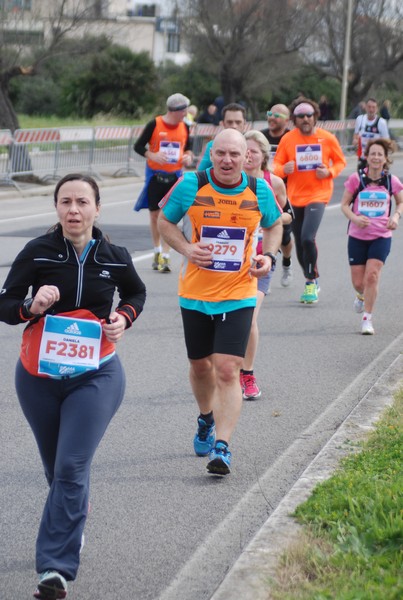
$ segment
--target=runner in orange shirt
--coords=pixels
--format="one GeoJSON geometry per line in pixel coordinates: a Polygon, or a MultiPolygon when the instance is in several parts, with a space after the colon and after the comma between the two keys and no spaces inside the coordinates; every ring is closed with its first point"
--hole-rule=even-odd
{"type": "Polygon", "coordinates": [[[159,229],[167,243],[184,257],[179,280],[179,297],[187,351],[190,364],[190,380],[200,413],[197,420],[198,426],[193,442],[195,454],[209,457],[208,472],[224,476],[230,472],[231,455],[229,443],[241,412],[242,398],[239,374],[249,337],[257,292],[257,278],[266,276],[275,261],[282,235],[281,213],[272,191],[263,179],[250,177],[242,171],[247,152],[247,145],[242,133],[229,127],[215,137],[211,154],[214,167],[200,172],[186,172],[160,203],[159,229]],[[259,225],[262,229],[262,252],[256,253],[256,233],[259,225]],[[182,228],[177,227],[182,220],[182,228]]]}
{"type": "Polygon", "coordinates": [[[292,225],[298,259],[306,279],[305,289],[299,300],[303,303],[312,304],[318,301],[318,279],[316,235],[326,207],[330,200],[333,192],[333,180],[346,167],[346,161],[337,138],[325,130],[315,127],[320,113],[316,102],[299,96],[290,107],[292,118],[295,128],[283,136],[278,147],[273,164],[274,173],[282,178],[287,177],[287,191],[289,200],[294,210],[295,216],[292,225]]]}
{"type": "Polygon", "coordinates": [[[167,110],[165,114],[158,116],[147,123],[134,146],[135,152],[146,158],[145,177],[145,183],[133,210],[139,211],[143,208],[148,208],[150,217],[150,228],[154,249],[154,256],[151,269],[164,273],[170,273],[169,246],[161,240],[157,225],[159,210],[158,203],[172,187],[183,173],[183,169],[190,166],[193,161],[193,154],[191,150],[189,127],[184,120],[186,116],[190,101],[184,94],[176,93],[168,97],[166,104],[167,110]]]}

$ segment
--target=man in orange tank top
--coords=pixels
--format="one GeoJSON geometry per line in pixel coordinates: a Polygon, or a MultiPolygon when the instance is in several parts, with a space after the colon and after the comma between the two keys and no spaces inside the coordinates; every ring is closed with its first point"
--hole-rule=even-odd
{"type": "Polygon", "coordinates": [[[229,128],[218,134],[214,140],[211,154],[213,167],[201,172],[187,172],[160,203],[159,228],[165,240],[184,257],[179,282],[179,302],[181,309],[187,352],[190,363],[190,380],[200,413],[197,420],[198,427],[193,442],[195,454],[210,457],[206,469],[212,474],[225,475],[230,472],[231,455],[229,442],[239,417],[242,405],[242,396],[239,374],[248,341],[257,293],[257,278],[267,275],[275,260],[282,236],[281,214],[272,191],[263,179],[257,179],[247,176],[243,169],[247,148],[245,139],[240,132],[229,128]],[[262,252],[256,253],[256,234],[260,224],[263,233],[262,252]],[[176,226],[183,218],[183,231],[176,226]]]}
{"type": "Polygon", "coordinates": [[[167,112],[163,115],[158,116],[147,124],[134,146],[135,151],[146,158],[145,185],[135,205],[135,210],[148,207],[150,216],[150,227],[154,249],[153,269],[163,273],[170,272],[169,255],[169,246],[161,240],[157,225],[159,209],[158,204],[182,174],[182,169],[191,165],[193,161],[193,155],[190,148],[189,127],[184,121],[190,102],[188,98],[182,94],[176,93],[167,98],[167,112]]]}

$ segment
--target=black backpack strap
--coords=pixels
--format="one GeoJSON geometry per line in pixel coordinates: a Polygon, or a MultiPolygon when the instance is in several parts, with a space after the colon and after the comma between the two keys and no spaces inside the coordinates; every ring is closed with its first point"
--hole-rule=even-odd
{"type": "Polygon", "coordinates": [[[256,195],[257,185],[256,178],[252,176],[248,175],[247,176],[248,186],[255,195],[256,195]]]}
{"type": "Polygon", "coordinates": [[[206,171],[202,170],[204,171],[196,171],[196,175],[198,180],[198,189],[200,189],[209,182],[208,177],[206,171]]]}
{"type": "MultiPolygon", "coordinates": [[[[350,204],[350,206],[353,204],[359,193],[367,187],[367,180],[366,182],[367,177],[365,173],[360,169],[359,174],[360,181],[357,190],[353,194],[350,204]]],[[[390,173],[385,173],[382,178],[382,183],[381,185],[387,189],[389,195],[391,196],[392,192],[392,188],[391,175],[390,173]]],[[[389,216],[391,211],[391,201],[389,204],[389,216]]]]}
{"type": "Polygon", "coordinates": [[[387,190],[390,197],[389,206],[389,217],[391,213],[392,201],[391,197],[392,195],[392,186],[391,177],[392,177],[390,173],[388,173],[385,175],[386,181],[385,186],[387,190]]]}
{"type": "Polygon", "coordinates": [[[392,177],[390,173],[387,173],[386,176],[386,184],[385,186],[389,194],[391,195],[392,191],[392,184],[391,179],[392,177]]]}
{"type": "Polygon", "coordinates": [[[359,185],[358,187],[353,194],[352,198],[350,202],[350,205],[352,205],[360,192],[360,191],[364,190],[367,184],[366,183],[365,178],[365,174],[362,169],[358,172],[359,176],[359,185]]]}

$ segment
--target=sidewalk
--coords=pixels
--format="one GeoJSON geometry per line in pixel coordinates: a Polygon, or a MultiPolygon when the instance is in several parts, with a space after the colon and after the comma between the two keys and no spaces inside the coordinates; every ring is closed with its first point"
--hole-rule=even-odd
{"type": "MultiPolygon", "coordinates": [[[[314,487],[331,476],[342,458],[351,452],[351,442],[355,443],[364,439],[382,413],[393,401],[393,394],[403,385],[403,355],[399,354],[390,366],[361,400],[324,447],[305,470],[289,492],[283,499],[251,542],[244,550],[211,599],[216,600],[269,600],[269,579],[274,576],[279,557],[297,537],[300,527],[294,519],[290,516],[297,507],[309,497],[314,487]]],[[[401,347],[403,336],[395,340],[401,347]]]]}

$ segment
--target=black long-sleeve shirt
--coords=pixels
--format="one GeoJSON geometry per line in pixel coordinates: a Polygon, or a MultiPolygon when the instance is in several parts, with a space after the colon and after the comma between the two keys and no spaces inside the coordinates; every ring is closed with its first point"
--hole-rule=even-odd
{"type": "Polygon", "coordinates": [[[42,316],[32,316],[25,313],[23,304],[31,286],[33,298],[41,285],[56,285],[60,292],[60,300],[50,307],[45,313],[54,315],[80,309],[87,309],[100,319],[108,319],[112,308],[116,289],[120,300],[115,310],[126,317],[128,326],[139,316],[143,309],[146,296],[146,288],[136,271],[129,253],[126,248],[113,245],[106,240],[99,229],[93,228],[94,243],[81,261],[71,242],[63,237],[60,224],[54,231],[30,241],[18,255],[13,263],[0,294],[0,320],[10,324],[37,322],[42,316]]]}

